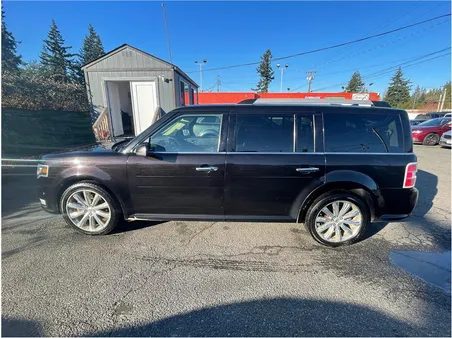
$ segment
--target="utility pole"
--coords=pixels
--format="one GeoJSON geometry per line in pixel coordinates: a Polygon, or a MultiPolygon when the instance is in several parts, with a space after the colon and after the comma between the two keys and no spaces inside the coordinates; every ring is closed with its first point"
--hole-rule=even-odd
{"type": "Polygon", "coordinates": [[[308,82],[308,93],[312,92],[311,91],[311,85],[312,81],[314,78],[313,74],[317,73],[315,72],[317,71],[313,71],[311,70],[307,72],[308,76],[307,78],[308,82]]]}
{"type": "Polygon", "coordinates": [[[286,63],[285,67],[286,68],[282,67],[281,66],[278,62],[277,67],[277,68],[281,70],[281,77],[280,92],[283,92],[283,74],[285,69],[287,70],[287,69],[289,65],[287,64],[286,63]]]}
{"type": "Polygon", "coordinates": [[[441,105],[443,97],[443,93],[444,91],[440,93],[440,95],[437,108],[437,112],[441,111],[440,110],[441,105]]]}
{"type": "Polygon", "coordinates": [[[217,92],[219,92],[221,83],[219,74],[217,77],[216,87],[217,85],[217,92]]]}
{"type": "Polygon", "coordinates": [[[444,106],[446,97],[447,86],[444,87],[442,102],[441,103],[440,111],[443,111],[444,106]]]}
{"type": "Polygon", "coordinates": [[[201,62],[195,61],[195,64],[198,64],[200,68],[200,89],[201,93],[203,91],[202,88],[202,66],[207,63],[207,60],[205,59],[201,62]]]}
{"type": "Polygon", "coordinates": [[[167,42],[169,54],[170,63],[172,64],[172,56],[170,42],[169,33],[167,23],[166,8],[164,3],[162,3],[162,6],[164,14],[165,29],[166,29],[167,42]]]}

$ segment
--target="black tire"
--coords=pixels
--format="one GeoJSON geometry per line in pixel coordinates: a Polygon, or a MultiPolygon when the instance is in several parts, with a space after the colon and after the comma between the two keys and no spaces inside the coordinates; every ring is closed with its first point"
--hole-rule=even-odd
{"type": "Polygon", "coordinates": [[[81,182],[73,185],[66,189],[62,195],[60,201],[60,210],[67,224],[78,231],[85,234],[92,235],[105,235],[111,232],[115,229],[119,222],[122,213],[119,205],[115,198],[103,188],[97,184],[85,182],[81,182]],[[86,231],[80,228],[73,223],[69,217],[66,212],[66,204],[70,196],[76,191],[82,189],[82,188],[91,190],[95,192],[101,196],[109,205],[111,213],[110,215],[110,219],[107,224],[102,230],[98,231],[86,231]]]}
{"type": "Polygon", "coordinates": [[[432,133],[430,133],[425,136],[423,141],[423,145],[428,146],[434,146],[438,144],[440,139],[439,135],[432,133]]]}
{"type": "Polygon", "coordinates": [[[339,192],[331,192],[323,194],[312,203],[307,212],[305,220],[305,224],[312,237],[318,242],[323,245],[331,247],[335,247],[352,244],[358,241],[364,233],[370,218],[369,208],[363,200],[355,195],[347,192],[337,191],[339,192]],[[355,237],[342,242],[329,242],[320,237],[316,230],[316,218],[319,213],[324,207],[333,202],[341,200],[350,201],[356,205],[361,213],[362,217],[362,225],[355,237]]]}

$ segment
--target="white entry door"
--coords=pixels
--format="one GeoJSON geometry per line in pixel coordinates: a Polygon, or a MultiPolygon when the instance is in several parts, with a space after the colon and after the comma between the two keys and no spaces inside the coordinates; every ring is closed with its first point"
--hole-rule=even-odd
{"type": "Polygon", "coordinates": [[[133,107],[133,116],[135,132],[135,135],[137,135],[149,127],[153,123],[155,116],[157,105],[157,101],[156,82],[144,82],[138,81],[136,82],[131,82],[132,103],[133,107]]]}
{"type": "Polygon", "coordinates": [[[121,109],[118,83],[107,81],[106,84],[107,92],[108,106],[110,113],[111,122],[113,131],[113,136],[119,136],[124,134],[122,119],[121,114],[121,109]]]}

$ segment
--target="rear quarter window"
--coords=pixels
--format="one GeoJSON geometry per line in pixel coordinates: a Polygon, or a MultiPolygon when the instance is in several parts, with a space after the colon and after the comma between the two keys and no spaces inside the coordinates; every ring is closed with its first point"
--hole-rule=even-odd
{"type": "Polygon", "coordinates": [[[325,152],[352,152],[375,153],[399,153],[403,152],[403,137],[401,121],[399,114],[388,114],[383,112],[364,112],[336,113],[332,112],[324,115],[325,152]]]}

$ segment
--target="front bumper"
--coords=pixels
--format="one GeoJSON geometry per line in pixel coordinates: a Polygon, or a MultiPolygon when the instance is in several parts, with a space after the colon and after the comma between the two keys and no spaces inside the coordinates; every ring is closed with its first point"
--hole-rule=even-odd
{"type": "Polygon", "coordinates": [[[58,202],[56,199],[56,195],[55,193],[57,189],[53,186],[55,181],[53,179],[45,177],[37,178],[38,194],[38,198],[42,209],[50,213],[57,214],[59,213],[58,202]]]}
{"type": "Polygon", "coordinates": [[[440,146],[444,147],[448,147],[451,148],[452,146],[452,140],[450,139],[446,139],[442,137],[439,142],[440,146]]]}

